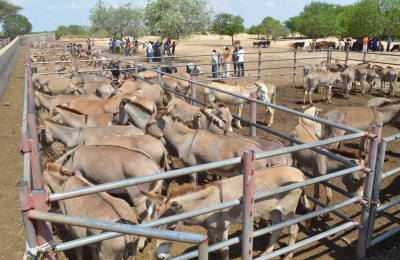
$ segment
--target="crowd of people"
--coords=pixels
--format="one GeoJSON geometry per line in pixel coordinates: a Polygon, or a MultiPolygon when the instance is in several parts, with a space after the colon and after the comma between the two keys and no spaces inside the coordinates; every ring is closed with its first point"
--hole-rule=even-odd
{"type": "Polygon", "coordinates": [[[150,41],[147,45],[146,47],[146,51],[148,59],[148,62],[153,62],[153,60],[156,61],[163,62],[165,61],[164,57],[165,55],[170,56],[175,55],[175,50],[178,43],[174,42],[171,45],[171,41],[169,37],[165,42],[160,41],[154,42],[150,41]]]}
{"type": "MultiPolygon", "coordinates": [[[[367,36],[363,36],[365,37],[360,37],[355,41],[360,45],[358,46],[363,46],[363,52],[373,51],[377,51],[381,50],[384,51],[383,42],[382,44],[381,42],[382,46],[380,46],[379,39],[378,37],[374,37],[371,39],[367,36]]],[[[387,47],[386,46],[386,51],[389,52],[390,46],[393,41],[391,37],[389,37],[386,39],[386,43],[387,47]]]]}
{"type": "Polygon", "coordinates": [[[108,43],[109,47],[109,52],[111,53],[125,55],[127,56],[132,54],[135,55],[138,51],[138,50],[139,43],[135,37],[132,41],[128,38],[123,37],[125,41],[123,41],[121,37],[121,39],[116,38],[112,39],[110,39],[108,43]]]}

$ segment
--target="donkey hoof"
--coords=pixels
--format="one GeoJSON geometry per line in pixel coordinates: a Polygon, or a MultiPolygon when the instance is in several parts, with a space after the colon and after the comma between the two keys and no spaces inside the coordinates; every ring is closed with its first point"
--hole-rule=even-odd
{"type": "Polygon", "coordinates": [[[330,214],[328,213],[325,214],[321,217],[325,220],[329,220],[330,218],[330,214]]]}

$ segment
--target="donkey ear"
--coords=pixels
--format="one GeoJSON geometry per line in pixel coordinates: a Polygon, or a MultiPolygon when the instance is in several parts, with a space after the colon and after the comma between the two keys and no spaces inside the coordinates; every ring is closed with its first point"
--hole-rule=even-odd
{"type": "Polygon", "coordinates": [[[205,113],[207,114],[211,114],[212,113],[212,109],[208,108],[209,109],[205,109],[205,113]]]}
{"type": "Polygon", "coordinates": [[[202,117],[202,113],[200,112],[198,112],[195,114],[195,118],[199,118],[202,117]]]}
{"type": "Polygon", "coordinates": [[[174,201],[173,203],[172,201],[171,208],[174,212],[180,212],[181,208],[182,210],[182,205],[181,205],[176,201],[174,201]]]}
{"type": "Polygon", "coordinates": [[[66,176],[74,176],[75,174],[75,172],[68,169],[64,167],[62,167],[61,170],[61,174],[65,175],[66,176]]]}
{"type": "Polygon", "coordinates": [[[163,203],[165,199],[161,196],[153,193],[142,191],[144,190],[140,190],[141,193],[146,196],[150,199],[157,204],[159,204],[163,203]]]}

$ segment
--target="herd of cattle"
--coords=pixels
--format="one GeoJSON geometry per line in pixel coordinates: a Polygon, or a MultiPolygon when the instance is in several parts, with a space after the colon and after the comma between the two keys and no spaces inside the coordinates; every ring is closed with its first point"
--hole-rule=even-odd
{"type": "MultiPolygon", "coordinates": [[[[36,73],[70,71],[64,65],[32,64],[32,82],[35,89],[35,101],[40,121],[39,138],[42,146],[55,148],[62,144],[65,150],[53,150],[54,156],[47,160],[43,178],[48,192],[58,192],[160,173],[173,168],[171,156],[178,158],[185,167],[189,167],[242,156],[245,150],[252,150],[258,153],[284,148],[283,144],[276,140],[241,135],[233,132],[232,117],[228,105],[236,105],[238,117],[247,101],[205,87],[204,94],[208,106],[201,108],[193,106],[157,85],[157,73],[150,71],[141,71],[138,76],[146,81],[126,77],[117,70],[103,74],[93,73],[40,75],[36,73]]],[[[188,183],[175,188],[169,188],[170,181],[160,180],[109,192],[118,193],[127,193],[139,217],[139,221],[127,202],[103,192],[58,202],[62,214],[128,224],[138,224],[242,197],[242,165],[234,165],[210,170],[210,174],[229,177],[202,187],[188,183]],[[162,189],[166,190],[168,197],[160,196],[162,189]]],[[[294,166],[293,158],[302,166],[319,176],[350,167],[342,163],[333,163],[332,159],[310,150],[271,157],[256,161],[256,191],[261,192],[304,181],[304,174],[294,166]]],[[[317,85],[330,87],[342,77],[346,87],[357,81],[363,85],[370,81],[368,77],[372,72],[393,86],[392,70],[370,65],[344,67],[337,62],[333,64],[306,65],[304,69],[305,80],[311,102],[311,93],[317,85]]],[[[399,124],[396,115],[400,108],[397,102],[381,99],[363,108],[338,108],[326,113],[326,119],[368,131],[373,124],[399,124]]],[[[310,206],[301,188],[287,192],[287,196],[275,195],[255,204],[255,218],[266,218],[270,212],[273,224],[294,218],[298,201],[302,197],[306,212],[310,212],[310,206]]],[[[183,224],[203,226],[207,231],[211,243],[227,240],[229,226],[242,220],[242,204],[232,208],[191,218],[183,224]]],[[[145,248],[145,238],[127,235],[91,245],[93,259],[133,259],[137,250],[145,248]]],[[[251,92],[256,92],[257,98],[268,103],[275,103],[276,88],[272,83],[259,81],[246,86],[234,86],[221,82],[210,82],[212,86],[249,97],[251,92]]],[[[303,142],[311,142],[325,138],[343,135],[342,131],[328,127],[321,133],[321,124],[299,117],[299,125],[293,129],[291,136],[303,142]]],[[[161,81],[162,86],[187,95],[191,92],[188,81],[177,79],[169,75],[163,75],[161,81]]],[[[361,171],[341,178],[349,192],[360,194],[365,174],[361,171]]],[[[75,239],[98,234],[102,231],[70,225],[68,229],[75,239]]],[[[163,70],[189,80],[191,72],[202,73],[200,68],[190,63],[185,73],[169,66],[163,70]]],[[[156,254],[157,260],[169,258],[172,242],[163,241],[157,244],[156,254]]],[[[324,149],[340,156],[363,163],[358,155],[341,150],[334,147],[324,149]]],[[[263,254],[272,252],[280,232],[274,232],[263,254]]],[[[289,230],[289,246],[295,242],[298,230],[297,224],[292,224],[289,230]]],[[[161,227],[170,230],[182,231],[182,221],[161,227]]],[[[270,127],[273,123],[274,110],[267,106],[266,112],[270,119],[264,123],[270,127]]],[[[319,109],[312,105],[305,108],[304,113],[316,116],[319,109]]],[[[118,64],[97,61],[105,68],[117,68],[118,64]]],[[[223,259],[229,259],[229,247],[221,249],[223,259]]],[[[332,195],[327,187],[328,203],[332,200],[332,195]]],[[[77,248],[78,260],[82,255],[82,250],[77,248]]],[[[240,121],[236,120],[236,127],[241,128],[240,121]]],[[[91,70],[97,64],[87,64],[91,70]]],[[[314,195],[317,199],[319,195],[316,187],[314,195]]],[[[289,252],[288,258],[292,258],[293,252],[289,252]]],[[[311,226],[307,221],[306,228],[311,226]]]]}
{"type": "Polygon", "coordinates": [[[271,43],[272,42],[268,40],[266,41],[253,42],[253,50],[256,47],[260,48],[261,47],[265,48],[269,48],[271,43]]]}
{"type": "MultiPolygon", "coordinates": [[[[314,41],[310,42],[293,42],[289,43],[289,48],[292,49],[304,49],[302,50],[311,49],[328,49],[330,48],[334,50],[345,51],[362,51],[363,49],[363,45],[356,41],[355,42],[351,41],[314,41]]],[[[400,45],[398,44],[394,44],[390,50],[391,52],[394,51],[400,51],[400,45]]],[[[380,49],[382,52],[384,48],[382,44],[380,49]]],[[[254,49],[254,44],[253,47],[254,49]]]]}

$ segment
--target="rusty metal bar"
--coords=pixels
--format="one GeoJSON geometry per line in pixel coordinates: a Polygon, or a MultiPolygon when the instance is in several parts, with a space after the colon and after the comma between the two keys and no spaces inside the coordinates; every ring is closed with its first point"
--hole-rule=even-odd
{"type": "Polygon", "coordinates": [[[250,150],[246,150],[244,154],[243,161],[243,210],[242,233],[241,258],[244,260],[248,260],[252,259],[253,247],[253,240],[254,204],[255,175],[255,152],[250,150]]]}
{"type": "Polygon", "coordinates": [[[258,82],[260,80],[261,76],[260,75],[261,61],[261,52],[259,49],[258,67],[258,82]]]}
{"type": "Polygon", "coordinates": [[[21,181],[23,182],[18,182],[16,186],[17,187],[19,203],[22,214],[25,230],[25,234],[27,241],[28,247],[31,248],[36,248],[38,245],[36,237],[36,233],[34,225],[34,221],[29,219],[27,216],[27,213],[31,208],[30,196],[28,182],[26,181],[21,181]]]}
{"type": "Polygon", "coordinates": [[[293,83],[297,82],[296,81],[296,65],[297,59],[296,61],[297,55],[297,50],[295,50],[294,53],[294,57],[293,61],[294,59],[294,64],[293,69],[294,67],[293,76],[293,83]]]}

